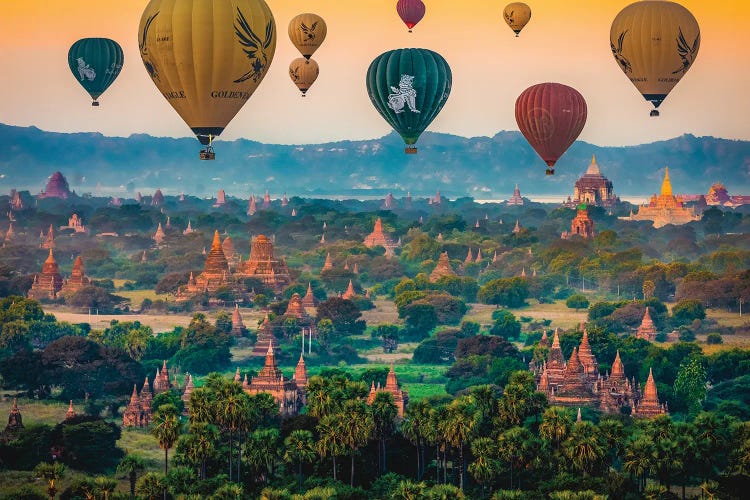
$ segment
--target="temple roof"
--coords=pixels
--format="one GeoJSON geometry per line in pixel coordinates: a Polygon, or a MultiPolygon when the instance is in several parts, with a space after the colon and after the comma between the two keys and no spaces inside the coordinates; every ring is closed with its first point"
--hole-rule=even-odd
{"type": "Polygon", "coordinates": [[[592,159],[591,163],[587,169],[585,175],[594,176],[601,176],[601,173],[598,165],[596,161],[595,155],[592,155],[592,159]]]}
{"type": "Polygon", "coordinates": [[[661,196],[672,196],[673,194],[671,182],[669,176],[669,172],[668,167],[666,167],[664,179],[661,188],[661,196]]]}

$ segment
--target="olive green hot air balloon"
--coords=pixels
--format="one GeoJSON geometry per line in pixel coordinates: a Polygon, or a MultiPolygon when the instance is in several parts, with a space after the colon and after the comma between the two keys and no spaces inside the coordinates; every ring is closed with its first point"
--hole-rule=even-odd
{"type": "Polygon", "coordinates": [[[275,52],[277,31],[271,10],[263,0],[151,0],[143,12],[138,32],[140,53],[147,71],[157,88],[193,131],[201,143],[209,146],[201,152],[201,159],[214,159],[211,140],[218,136],[252,95],[267,73],[275,52]]]}
{"type": "Polygon", "coordinates": [[[402,137],[407,145],[406,154],[414,154],[418,149],[414,145],[420,136],[442,109],[450,94],[452,83],[452,74],[449,65],[441,55],[428,49],[411,48],[393,50],[383,53],[371,62],[367,72],[366,83],[369,96],[374,106],[383,117],[402,137]]]}
{"type": "Polygon", "coordinates": [[[519,2],[513,2],[506,6],[503,11],[503,18],[508,25],[515,33],[517,38],[521,31],[531,19],[531,9],[527,4],[519,2]]]}
{"type": "Polygon", "coordinates": [[[687,9],[679,4],[670,1],[656,0],[644,0],[632,4],[626,7],[617,15],[612,24],[610,34],[610,42],[613,55],[621,69],[645,99],[653,104],[654,108],[651,112],[651,116],[659,116],[658,108],[670,92],[690,68],[697,56],[700,45],[700,30],[697,21],[687,9]]]}
{"type": "Polygon", "coordinates": [[[306,13],[295,16],[290,22],[288,28],[288,33],[291,41],[299,51],[304,58],[309,59],[325,40],[327,32],[327,27],[325,21],[318,15],[311,13],[306,13]]]}
{"type": "Polygon", "coordinates": [[[316,61],[312,59],[296,58],[291,63],[289,69],[289,74],[292,81],[299,89],[302,93],[302,97],[305,97],[306,93],[319,76],[319,67],[316,61]]]}
{"type": "Polygon", "coordinates": [[[72,73],[79,83],[89,94],[93,100],[92,106],[99,106],[98,98],[114,81],[120,73],[124,61],[123,52],[119,44],[111,39],[103,38],[85,38],[75,42],[70,48],[68,54],[68,62],[72,73]]]}

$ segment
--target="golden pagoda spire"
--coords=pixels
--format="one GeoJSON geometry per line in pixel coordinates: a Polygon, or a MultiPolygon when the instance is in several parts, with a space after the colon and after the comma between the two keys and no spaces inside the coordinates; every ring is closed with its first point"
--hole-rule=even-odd
{"type": "Polygon", "coordinates": [[[216,250],[221,248],[221,243],[220,236],[218,230],[215,230],[215,231],[211,248],[211,251],[216,250]]]}
{"type": "Polygon", "coordinates": [[[669,176],[669,172],[668,167],[666,167],[665,174],[661,189],[661,196],[672,196],[673,194],[671,182],[669,176]]]}

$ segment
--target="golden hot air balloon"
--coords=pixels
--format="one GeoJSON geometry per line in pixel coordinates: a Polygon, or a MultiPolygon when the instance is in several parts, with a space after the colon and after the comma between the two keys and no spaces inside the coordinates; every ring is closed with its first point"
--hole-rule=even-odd
{"type": "Polygon", "coordinates": [[[531,9],[527,4],[519,2],[514,2],[509,4],[504,8],[503,17],[508,26],[516,33],[516,37],[518,37],[521,31],[531,19],[531,9]]]}
{"type": "Polygon", "coordinates": [[[270,7],[262,0],[151,0],[143,12],[138,31],[140,53],[146,69],[157,88],[193,131],[201,143],[208,147],[201,151],[201,159],[215,159],[211,143],[222,131],[252,95],[266,74],[274,56],[277,31],[270,7]]]}
{"type": "Polygon", "coordinates": [[[298,58],[290,63],[289,72],[290,78],[302,93],[302,97],[305,97],[305,94],[316,80],[319,74],[319,67],[316,61],[312,59],[298,58]]]}
{"type": "Polygon", "coordinates": [[[622,70],[646,100],[655,105],[650,116],[659,116],[658,108],[673,88],[691,67],[698,53],[700,45],[700,31],[698,23],[688,9],[674,2],[659,0],[644,0],[632,4],[626,7],[617,15],[612,24],[610,34],[611,49],[615,59],[622,70]]]}
{"type": "Polygon", "coordinates": [[[295,46],[304,58],[309,59],[325,40],[327,32],[327,27],[325,22],[320,16],[310,13],[304,13],[296,16],[289,23],[288,31],[290,39],[295,46]]]}

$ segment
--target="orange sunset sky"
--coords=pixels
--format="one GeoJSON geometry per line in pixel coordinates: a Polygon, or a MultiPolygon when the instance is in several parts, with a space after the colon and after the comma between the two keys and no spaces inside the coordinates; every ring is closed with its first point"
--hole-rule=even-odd
{"type": "MultiPolygon", "coordinates": [[[[445,57],[453,70],[453,91],[444,109],[428,130],[465,136],[492,135],[501,130],[517,130],[513,111],[516,97],[528,86],[545,81],[555,81],[576,87],[588,101],[589,119],[580,139],[599,145],[621,145],[645,143],[687,133],[750,140],[750,3],[746,0],[681,0],[699,21],[703,38],[696,63],[661,107],[661,118],[648,118],[649,107],[613,61],[609,45],[610,22],[630,0],[529,0],[533,19],[517,39],[500,17],[506,2],[482,0],[426,0],[427,15],[410,35],[395,12],[395,0],[268,0],[279,30],[276,54],[269,72],[256,93],[228,126],[221,139],[246,138],[271,143],[312,143],[335,140],[376,138],[391,131],[368,100],[364,81],[368,65],[378,54],[394,48],[421,47],[433,49],[445,57]],[[300,12],[315,12],[326,19],[329,37],[314,56],[321,68],[320,78],[303,100],[287,75],[288,63],[298,55],[285,33],[289,20],[300,12]]],[[[192,133],[154,87],[141,62],[137,44],[138,25],[146,0],[56,0],[30,1],[3,0],[0,21],[0,82],[0,122],[64,132],[92,131],[125,136],[135,133],[178,137],[192,133]],[[101,98],[101,107],[92,109],[88,95],[78,85],[67,66],[67,49],[78,38],[100,36],[117,40],[125,52],[125,65],[119,78],[101,98]]]]}

